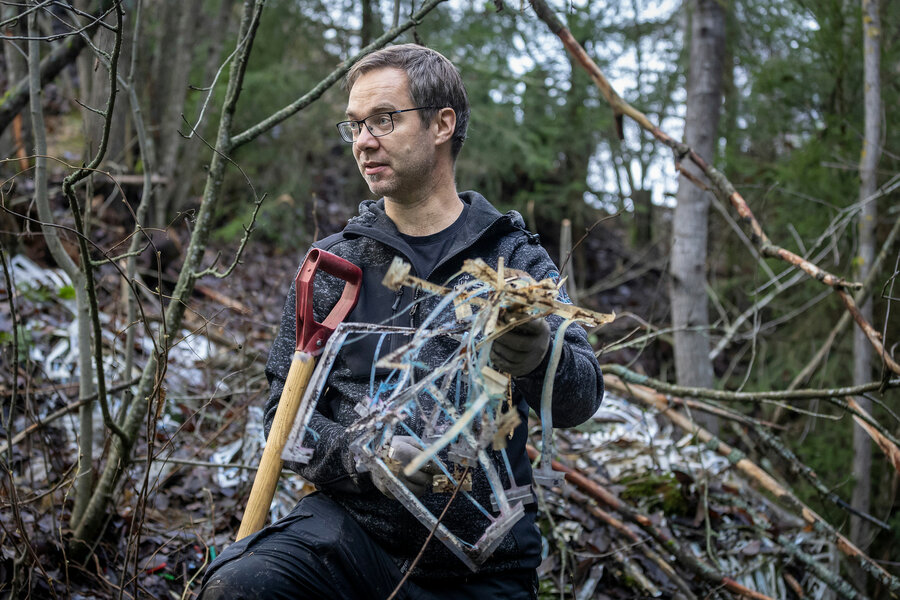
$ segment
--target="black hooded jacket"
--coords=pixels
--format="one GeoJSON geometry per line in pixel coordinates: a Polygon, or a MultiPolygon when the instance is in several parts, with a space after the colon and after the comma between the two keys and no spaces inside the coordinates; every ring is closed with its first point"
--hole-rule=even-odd
{"type": "MultiPolygon", "coordinates": [[[[310,463],[289,466],[341,505],[359,522],[363,529],[402,565],[416,557],[429,531],[397,501],[380,494],[367,473],[359,473],[349,448],[354,435],[346,428],[359,419],[354,405],[369,393],[376,341],[364,339],[345,344],[333,365],[328,385],[308,426],[316,436],[307,435],[304,445],[315,449],[310,463]]],[[[358,303],[346,321],[418,327],[440,302],[440,297],[426,296],[414,305],[412,292],[408,287],[394,293],[380,283],[393,258],[399,255],[409,262],[412,252],[384,211],[384,201],[365,201],[343,231],[314,244],[361,267],[364,281],[358,303]]],[[[471,275],[458,273],[465,259],[480,258],[496,269],[500,255],[506,267],[526,271],[536,280],[559,277],[558,269],[515,211],[502,215],[478,193],[466,191],[459,196],[469,207],[466,222],[457,232],[451,249],[430,274],[413,274],[450,287],[471,279],[471,275]]],[[[570,427],[586,421],[599,407],[603,393],[602,375],[584,329],[572,324],[565,333],[563,352],[554,378],[553,426],[570,427]]],[[[508,445],[507,453],[514,478],[519,487],[531,483],[531,466],[526,454],[528,406],[539,412],[544,375],[550,354],[549,350],[543,362],[532,373],[513,379],[513,399],[522,419],[508,445]]],[[[479,571],[486,572],[535,567],[540,563],[541,541],[535,522],[536,505],[533,501],[525,506],[525,513],[479,571]]],[[[265,368],[272,389],[266,407],[265,428],[268,435],[295,348],[295,291],[292,285],[286,300],[281,325],[265,368]]],[[[416,568],[415,577],[433,579],[465,576],[470,571],[441,543],[433,539],[416,568]]],[[[453,533],[469,543],[477,541],[490,521],[470,503],[455,501],[442,521],[453,533]]],[[[324,273],[316,274],[313,305],[315,320],[322,322],[340,297],[343,282],[324,273]]],[[[440,336],[421,349],[419,359],[433,366],[442,363],[458,343],[440,336]]],[[[481,469],[474,472],[472,495],[490,510],[490,488],[481,469]]],[[[437,516],[450,495],[427,493],[421,500],[437,516]]],[[[506,488],[509,484],[507,470],[500,452],[489,451],[506,488]]],[[[418,435],[425,425],[417,413],[405,421],[418,435]]],[[[551,341],[563,319],[550,316],[551,341]]],[[[435,322],[456,319],[451,305],[435,322]]]]}

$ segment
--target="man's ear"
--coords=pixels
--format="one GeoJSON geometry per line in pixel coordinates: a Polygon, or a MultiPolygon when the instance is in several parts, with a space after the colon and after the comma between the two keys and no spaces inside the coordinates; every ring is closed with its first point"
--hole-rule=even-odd
{"type": "Polygon", "coordinates": [[[436,118],[436,137],[435,141],[436,145],[441,145],[451,140],[456,126],[456,115],[454,110],[448,107],[440,108],[436,118]]]}

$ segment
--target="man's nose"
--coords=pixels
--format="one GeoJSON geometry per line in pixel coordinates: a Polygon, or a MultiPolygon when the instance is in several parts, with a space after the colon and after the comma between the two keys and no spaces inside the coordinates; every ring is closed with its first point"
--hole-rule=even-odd
{"type": "Polygon", "coordinates": [[[361,149],[366,148],[373,148],[378,146],[379,142],[378,138],[372,134],[368,127],[364,125],[360,130],[359,134],[355,142],[356,146],[361,149]]]}

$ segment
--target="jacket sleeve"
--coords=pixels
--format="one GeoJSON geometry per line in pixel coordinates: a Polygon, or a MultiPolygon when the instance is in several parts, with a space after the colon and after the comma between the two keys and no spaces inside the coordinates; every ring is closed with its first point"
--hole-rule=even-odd
{"type": "MultiPolygon", "coordinates": [[[[359,492],[364,487],[373,487],[369,478],[363,479],[356,471],[354,459],[348,449],[353,438],[342,425],[332,419],[326,402],[321,398],[308,424],[308,431],[304,440],[304,446],[315,449],[309,464],[290,462],[285,465],[319,488],[345,492],[359,492]]],[[[286,380],[296,345],[296,291],[293,283],[285,301],[279,331],[270,351],[265,371],[270,385],[270,393],[265,407],[264,424],[265,433],[268,437],[286,380]]],[[[326,274],[317,275],[315,293],[324,297],[316,306],[333,306],[339,296],[342,284],[336,283],[337,294],[332,301],[330,276],[326,274]],[[323,277],[324,281],[319,282],[319,277],[323,277]]],[[[328,313],[321,314],[319,310],[314,310],[315,317],[320,323],[328,313]]]]}
{"type": "MultiPolygon", "coordinates": [[[[604,391],[602,373],[585,331],[580,324],[572,323],[565,332],[562,351],[555,375],[553,387],[552,414],[553,426],[562,428],[576,426],[588,420],[600,406],[604,391]]],[[[558,280],[559,272],[544,248],[522,235],[509,257],[509,266],[527,272],[537,281],[547,278],[558,280]]],[[[565,320],[561,317],[553,315],[546,318],[551,330],[550,346],[542,362],[531,373],[514,379],[514,384],[523,394],[530,407],[540,414],[541,399],[546,371],[552,352],[558,329],[565,320]]],[[[562,300],[567,301],[569,297],[562,295],[562,300]]]]}

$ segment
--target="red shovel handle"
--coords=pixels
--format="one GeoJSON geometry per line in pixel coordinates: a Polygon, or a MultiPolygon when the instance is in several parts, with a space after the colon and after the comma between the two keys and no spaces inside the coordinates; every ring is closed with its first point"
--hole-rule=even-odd
{"type": "Polygon", "coordinates": [[[318,249],[312,249],[307,255],[295,280],[296,296],[296,351],[312,353],[322,348],[336,327],[346,318],[356,305],[359,295],[362,279],[362,270],[352,263],[331,253],[318,249]],[[318,269],[345,281],[343,292],[339,300],[322,323],[316,322],[313,315],[313,285],[315,274],[318,269]]]}

